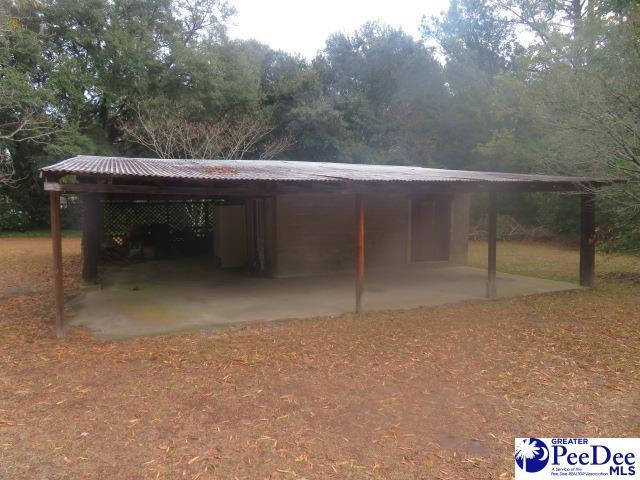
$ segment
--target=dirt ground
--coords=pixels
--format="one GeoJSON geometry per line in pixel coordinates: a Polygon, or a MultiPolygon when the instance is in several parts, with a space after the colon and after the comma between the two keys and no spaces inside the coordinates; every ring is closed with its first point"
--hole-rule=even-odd
{"type": "MultiPolygon", "coordinates": [[[[99,342],[80,329],[72,329],[63,341],[55,340],[51,326],[50,260],[48,239],[0,239],[0,479],[273,478],[497,479],[513,477],[513,439],[517,436],[640,436],[640,285],[633,281],[640,265],[634,257],[618,257],[618,263],[595,290],[557,293],[506,300],[471,302],[447,306],[282,322],[172,336],[99,342]]],[[[522,252],[501,268],[548,274],[544,261],[550,251],[576,269],[574,251],[548,246],[505,244],[498,249],[522,252]]],[[[64,239],[65,267],[69,295],[78,289],[79,240],[64,239]]]]}

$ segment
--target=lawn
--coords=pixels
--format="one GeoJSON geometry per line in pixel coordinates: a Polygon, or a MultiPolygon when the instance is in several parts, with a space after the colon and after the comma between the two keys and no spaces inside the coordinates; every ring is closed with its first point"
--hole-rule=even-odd
{"type": "MultiPolygon", "coordinates": [[[[274,478],[496,479],[513,477],[513,439],[517,436],[640,436],[640,285],[628,274],[640,272],[640,262],[634,257],[599,257],[598,265],[606,274],[596,289],[410,310],[338,316],[191,333],[177,336],[98,342],[81,329],[71,329],[64,341],[54,339],[52,321],[49,244],[46,238],[0,239],[0,387],[0,478],[22,479],[187,478],[274,478]]],[[[546,244],[501,243],[498,248],[499,270],[568,280],[577,278],[577,254],[574,250],[546,244]]],[[[66,278],[69,295],[79,288],[79,238],[63,239],[66,278]]],[[[470,263],[481,266],[486,246],[473,243],[470,263]]]]}
{"type": "MultiPolygon", "coordinates": [[[[45,237],[49,238],[51,234],[51,229],[40,229],[38,230],[14,231],[0,231],[0,238],[38,238],[45,237]]],[[[62,230],[62,237],[81,237],[81,230],[62,230]]]]}
{"type": "MultiPolygon", "coordinates": [[[[506,241],[497,243],[497,270],[503,272],[577,283],[579,275],[579,250],[566,245],[555,243],[525,242],[526,241],[510,242],[506,241]]],[[[624,277],[640,277],[640,256],[596,253],[596,264],[597,274],[604,280],[624,277]]],[[[471,266],[486,268],[487,264],[487,247],[486,242],[472,241],[469,246],[469,262],[471,266]]]]}

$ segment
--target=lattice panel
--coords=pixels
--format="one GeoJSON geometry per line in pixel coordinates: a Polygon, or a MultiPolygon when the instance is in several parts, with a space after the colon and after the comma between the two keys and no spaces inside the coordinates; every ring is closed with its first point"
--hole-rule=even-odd
{"type": "Polygon", "coordinates": [[[104,204],[104,210],[103,231],[106,236],[119,237],[128,235],[133,231],[145,227],[149,227],[153,225],[167,225],[170,232],[178,232],[187,229],[210,231],[213,225],[214,201],[160,202],[109,202],[104,204]]]}

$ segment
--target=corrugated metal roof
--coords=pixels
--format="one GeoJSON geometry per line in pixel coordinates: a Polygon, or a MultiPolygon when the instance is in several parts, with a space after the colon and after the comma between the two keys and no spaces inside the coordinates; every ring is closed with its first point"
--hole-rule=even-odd
{"type": "Polygon", "coordinates": [[[81,175],[100,175],[118,177],[128,177],[225,181],[233,180],[282,181],[369,182],[495,182],[518,183],[536,182],[562,184],[589,184],[608,183],[607,180],[582,177],[516,174],[510,173],[451,170],[404,166],[311,162],[276,160],[198,160],[81,156],[77,156],[43,168],[44,172],[51,173],[81,175]]]}

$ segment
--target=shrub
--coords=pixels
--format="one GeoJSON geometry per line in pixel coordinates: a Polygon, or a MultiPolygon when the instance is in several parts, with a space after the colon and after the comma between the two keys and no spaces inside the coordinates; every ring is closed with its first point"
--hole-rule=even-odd
{"type": "Polygon", "coordinates": [[[24,231],[29,227],[31,219],[28,213],[15,204],[7,204],[0,206],[0,231],[24,231]]]}

